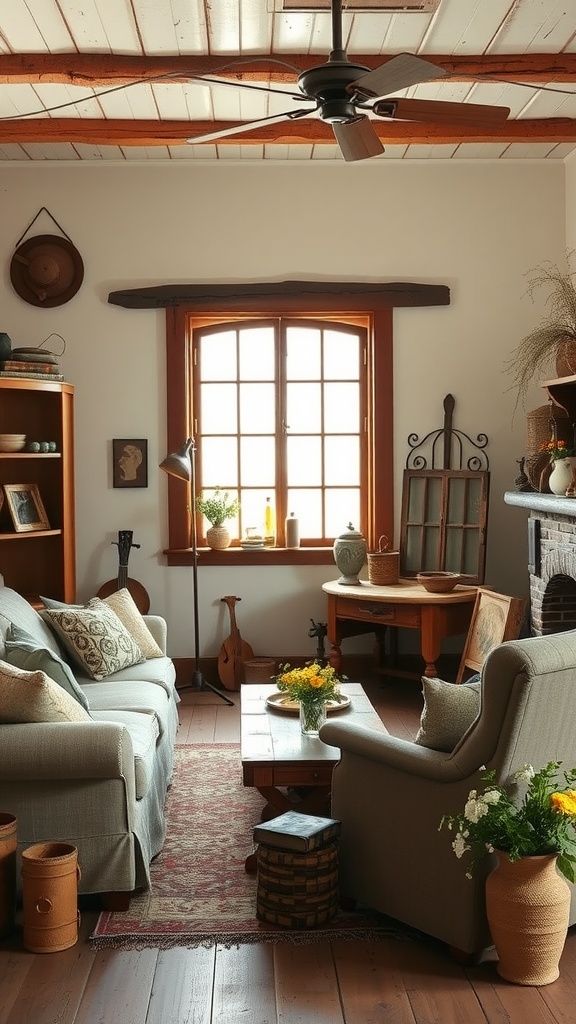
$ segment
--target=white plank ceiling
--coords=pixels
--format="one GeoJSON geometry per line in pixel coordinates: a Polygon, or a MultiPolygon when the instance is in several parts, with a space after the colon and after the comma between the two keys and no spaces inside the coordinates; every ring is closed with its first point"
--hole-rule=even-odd
{"type": "MultiPolygon", "coordinates": [[[[327,61],[331,46],[331,18],[325,0],[314,0],[306,10],[287,11],[288,0],[0,0],[0,161],[284,160],[342,160],[331,129],[314,114],[201,145],[186,143],[188,137],[291,110],[299,72],[327,61]],[[273,86],[276,92],[198,81],[198,75],[218,76],[231,81],[273,86]]],[[[358,0],[343,0],[343,43],[351,60],[371,68],[404,51],[432,60],[449,72],[443,79],[398,92],[395,96],[510,106],[509,119],[502,127],[477,129],[375,119],[386,152],[372,159],[563,159],[576,148],[576,0],[422,0],[422,10],[377,10],[371,0],[358,10],[358,0]]]]}

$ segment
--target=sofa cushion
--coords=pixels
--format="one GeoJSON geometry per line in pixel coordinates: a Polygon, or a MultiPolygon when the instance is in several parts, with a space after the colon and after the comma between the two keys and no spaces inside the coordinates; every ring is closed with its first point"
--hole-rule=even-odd
{"type": "Polygon", "coordinates": [[[420,726],[414,742],[429,748],[446,752],[452,751],[479,713],[481,694],[481,681],[473,681],[460,684],[454,684],[435,678],[422,677],[424,705],[420,721],[420,726]]]}
{"type": "Polygon", "coordinates": [[[4,657],[4,639],[13,623],[18,625],[34,638],[37,643],[59,654],[62,653],[57,638],[38,612],[32,606],[28,601],[15,591],[7,587],[0,587],[0,658],[4,657]]]}
{"type": "Polygon", "coordinates": [[[86,608],[46,609],[43,613],[46,621],[50,623],[72,657],[81,664],[91,678],[99,680],[125,667],[144,662],[144,656],[114,611],[99,600],[97,606],[90,602],[86,608]]]}
{"type": "MultiPolygon", "coordinates": [[[[176,676],[174,665],[169,657],[163,656],[162,658],[148,659],[142,663],[122,669],[105,678],[104,683],[112,688],[116,684],[122,682],[150,682],[160,687],[168,694],[177,697],[174,684],[176,676]]],[[[75,674],[77,681],[84,688],[89,687],[95,681],[80,669],[75,674]]],[[[88,688],[87,693],[90,701],[88,688]]]]}
{"type": "Polygon", "coordinates": [[[94,711],[93,716],[96,721],[105,721],[117,723],[125,726],[131,737],[134,755],[136,799],[140,799],[146,795],[153,777],[155,768],[156,748],[159,733],[157,721],[155,715],[131,711],[94,711]]]}
{"type": "Polygon", "coordinates": [[[133,711],[155,715],[158,720],[160,735],[163,735],[169,720],[169,706],[171,699],[168,693],[162,688],[151,683],[138,680],[127,682],[118,681],[111,685],[108,680],[98,682],[90,681],[85,684],[85,688],[91,712],[102,711],[133,711]]]}
{"type": "Polygon", "coordinates": [[[64,688],[53,681],[42,670],[26,671],[0,660],[0,723],[13,723],[78,722],[91,721],[91,716],[64,688]]]}
{"type": "Polygon", "coordinates": [[[124,588],[109,595],[103,599],[104,603],[113,609],[147,659],[161,657],[163,653],[153,636],[127,588],[124,588]]]}
{"type": "Polygon", "coordinates": [[[28,671],[42,670],[53,681],[64,688],[69,695],[79,702],[88,711],[88,701],[86,695],[75,679],[71,669],[57,654],[43,646],[39,646],[37,641],[24,630],[13,624],[8,632],[5,643],[6,650],[5,657],[8,663],[28,671]]]}

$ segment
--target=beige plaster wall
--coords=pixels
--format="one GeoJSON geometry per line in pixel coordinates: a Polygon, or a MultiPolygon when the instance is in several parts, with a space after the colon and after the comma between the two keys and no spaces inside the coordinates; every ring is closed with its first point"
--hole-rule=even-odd
{"type": "MultiPolygon", "coordinates": [[[[503,505],[503,492],[511,487],[524,446],[524,412],[513,415],[515,400],[502,364],[539,313],[525,294],[525,273],[543,259],[558,258],[574,228],[566,223],[564,168],[560,163],[381,162],[358,164],[238,164],[3,165],[0,174],[2,297],[0,326],[18,345],[37,345],[53,331],[67,339],[62,368],[76,388],[76,441],[79,598],[87,598],[117,570],[117,550],[111,544],[120,529],[132,529],[140,549],[131,553],[130,574],[141,580],[151,594],[153,610],[168,616],[172,655],[191,654],[191,575],[188,569],[166,568],[161,552],[167,541],[165,496],[166,478],[156,468],[165,451],[164,312],[128,311],[107,304],[109,291],[158,283],[281,279],[406,280],[449,285],[452,297],[450,307],[397,310],[395,317],[395,475],[399,502],[408,433],[424,434],[442,424],[442,400],[449,391],[456,397],[455,425],[470,435],[487,432],[492,474],[488,545],[487,583],[513,594],[526,595],[526,513],[503,505]],[[44,205],[67,232],[85,260],[85,280],[77,296],[65,305],[46,311],[26,304],[11,288],[8,265],[17,240],[44,205]],[[146,437],[149,443],[149,486],[145,490],[112,489],[110,448],[113,437],[146,437]]],[[[200,570],[202,655],[214,656],[228,631],[227,612],[219,597],[233,593],[243,598],[238,610],[240,628],[258,655],[313,655],[316,643],[307,637],[310,617],[322,620],[326,611],[320,583],[336,576],[336,568],[232,569],[200,570]]],[[[54,223],[44,214],[35,222],[33,233],[55,232],[54,223]]],[[[569,208],[575,209],[574,167],[567,170],[569,208]]],[[[542,404],[544,395],[535,387],[526,408],[542,404]]],[[[351,642],[347,649],[364,649],[369,641],[351,642]]]]}

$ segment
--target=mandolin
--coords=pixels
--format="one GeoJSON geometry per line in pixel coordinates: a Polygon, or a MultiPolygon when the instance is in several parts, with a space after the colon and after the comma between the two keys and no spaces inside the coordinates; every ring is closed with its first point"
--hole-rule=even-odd
{"type": "Polygon", "coordinates": [[[142,584],[128,576],[128,564],[131,547],[139,548],[140,544],[133,544],[133,531],[118,531],[118,541],[111,542],[118,547],[119,565],[117,579],[110,580],[103,584],[96,595],[102,599],[119,590],[126,588],[130,593],[137,607],[141,614],[147,614],[150,607],[150,601],[148,593],[142,584]]]}
{"type": "Polygon", "coordinates": [[[220,599],[227,604],[229,610],[231,631],[230,636],[224,642],[218,655],[218,672],[220,680],[225,688],[229,690],[239,690],[241,684],[244,680],[244,661],[253,659],[254,654],[250,645],[242,639],[236,622],[235,611],[235,604],[242,599],[234,596],[227,596],[220,599]]]}

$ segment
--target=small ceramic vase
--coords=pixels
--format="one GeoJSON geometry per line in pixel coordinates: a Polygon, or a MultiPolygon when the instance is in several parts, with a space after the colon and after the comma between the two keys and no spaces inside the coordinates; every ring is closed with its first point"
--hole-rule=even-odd
{"type": "Polygon", "coordinates": [[[349,523],[347,532],[343,533],[335,540],[333,549],[335,562],[341,573],[341,577],[337,582],[342,585],[360,585],[358,574],[365,563],[367,555],[367,545],[363,536],[349,523]]]}
{"type": "Polygon", "coordinates": [[[551,492],[558,496],[565,496],[567,489],[572,486],[573,478],[573,473],[576,468],[576,457],[566,457],[566,458],[554,460],[552,471],[549,478],[548,484],[551,492]]]}

